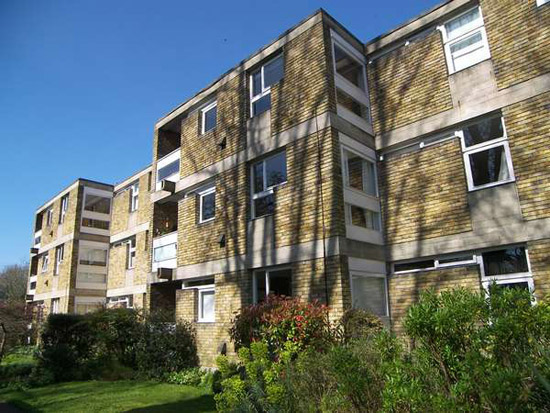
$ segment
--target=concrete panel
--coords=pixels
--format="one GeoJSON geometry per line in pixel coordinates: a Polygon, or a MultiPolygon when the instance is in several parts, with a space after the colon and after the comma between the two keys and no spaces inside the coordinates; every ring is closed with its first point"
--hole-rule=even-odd
{"type": "Polygon", "coordinates": [[[493,64],[491,60],[487,60],[453,74],[449,76],[449,83],[454,107],[459,107],[464,104],[470,102],[477,102],[481,100],[485,100],[487,96],[492,96],[497,94],[498,90],[494,72],[493,64]]]}
{"type": "Polygon", "coordinates": [[[488,227],[495,227],[507,225],[511,223],[521,223],[523,220],[518,193],[515,183],[502,185],[471,192],[468,193],[468,202],[470,207],[472,224],[474,228],[474,232],[477,228],[488,227]]]}
{"type": "Polygon", "coordinates": [[[253,251],[270,250],[274,248],[275,237],[274,236],[274,223],[273,216],[270,215],[252,220],[247,223],[247,251],[253,251]]]}
{"type": "Polygon", "coordinates": [[[247,122],[247,148],[255,148],[258,146],[264,146],[259,144],[269,140],[271,136],[271,115],[270,111],[267,111],[251,118],[247,122]]]}

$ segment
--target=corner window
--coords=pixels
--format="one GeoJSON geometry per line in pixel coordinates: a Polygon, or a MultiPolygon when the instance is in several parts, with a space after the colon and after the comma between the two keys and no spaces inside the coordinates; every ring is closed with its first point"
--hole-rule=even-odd
{"type": "Polygon", "coordinates": [[[51,207],[47,209],[46,214],[46,224],[49,228],[52,225],[53,221],[53,207],[51,207]]]}
{"type": "Polygon", "coordinates": [[[48,271],[49,263],[49,252],[46,252],[44,256],[43,254],[42,261],[41,273],[45,273],[48,271]]]}
{"type": "Polygon", "coordinates": [[[110,204],[111,200],[110,198],[94,195],[88,193],[85,197],[84,210],[94,212],[105,214],[110,214],[110,204]]]}
{"type": "Polygon", "coordinates": [[[252,117],[262,113],[270,109],[271,105],[271,86],[281,80],[284,75],[284,63],[282,54],[272,59],[250,74],[250,94],[251,116],[252,117]]]}
{"type": "Polygon", "coordinates": [[[104,230],[108,230],[110,225],[109,221],[97,220],[98,219],[83,218],[82,221],[82,226],[85,227],[99,229],[104,230]]]}
{"type": "Polygon", "coordinates": [[[202,109],[201,110],[201,135],[215,128],[217,121],[217,101],[214,101],[202,109]]]}
{"type": "Polygon", "coordinates": [[[214,288],[209,288],[207,289],[199,289],[198,293],[199,307],[198,322],[215,322],[215,292],[214,288]]]}
{"type": "Polygon", "coordinates": [[[136,239],[137,238],[133,237],[127,242],[127,269],[132,269],[135,267],[136,255],[136,239]]]}
{"type": "Polygon", "coordinates": [[[334,50],[334,64],[336,73],[357,87],[364,91],[365,91],[365,81],[364,64],[359,61],[338,44],[334,42],[333,44],[334,50]]]}
{"type": "Polygon", "coordinates": [[[490,52],[480,7],[475,7],[456,17],[444,24],[440,29],[442,32],[447,63],[450,75],[451,74],[490,58],[490,52]]]}
{"type": "Polygon", "coordinates": [[[253,297],[255,303],[262,301],[270,294],[274,295],[291,296],[292,294],[292,273],[290,269],[280,269],[268,270],[262,270],[254,272],[253,285],[253,297]]]}
{"type": "Polygon", "coordinates": [[[346,204],[346,218],[348,225],[352,225],[372,230],[379,231],[381,230],[380,217],[380,212],[370,210],[365,208],[350,204],[346,204]]]}
{"type": "Polygon", "coordinates": [[[384,274],[376,275],[365,275],[351,274],[352,294],[352,307],[367,310],[378,316],[388,316],[386,285],[386,280],[384,274]]]}
{"type": "Polygon", "coordinates": [[[105,267],[107,264],[107,250],[88,247],[81,244],[79,254],[79,264],[84,265],[105,267]]]}
{"type": "Polygon", "coordinates": [[[274,200],[274,188],[287,182],[286,152],[281,152],[264,159],[251,165],[252,209],[252,218],[273,214],[275,205],[274,200]]]}
{"type": "Polygon", "coordinates": [[[479,121],[474,124],[468,126],[457,133],[461,136],[464,160],[469,190],[479,189],[513,181],[515,179],[512,164],[510,151],[502,118],[500,117],[494,117],[479,121]]]}
{"type": "Polygon", "coordinates": [[[346,110],[359,117],[369,122],[370,120],[368,107],[346,93],[338,89],[337,92],[337,103],[346,110]]]}
{"type": "Polygon", "coordinates": [[[168,260],[175,259],[177,255],[177,243],[173,243],[165,245],[154,248],[153,253],[153,258],[154,262],[160,262],[168,260]]]}
{"type": "Polygon", "coordinates": [[[54,314],[59,314],[60,312],[60,299],[58,298],[55,298],[51,299],[51,313],[54,314]]]}
{"type": "Polygon", "coordinates": [[[64,256],[64,245],[59,245],[61,246],[56,247],[55,256],[55,262],[54,275],[59,275],[62,262],[63,262],[64,256]]]}
{"type": "Polygon", "coordinates": [[[211,187],[202,191],[198,193],[199,199],[199,223],[209,222],[215,218],[216,208],[216,192],[215,187],[211,187]]]}
{"type": "Polygon", "coordinates": [[[130,212],[133,212],[137,210],[139,206],[139,183],[137,182],[133,184],[132,184],[130,188],[130,212]]]}
{"type": "Polygon", "coordinates": [[[59,223],[62,224],[64,223],[66,215],[68,208],[69,194],[65,194],[61,199],[61,205],[60,210],[59,223]]]}
{"type": "Polygon", "coordinates": [[[375,169],[376,169],[374,161],[368,160],[357,154],[346,149],[343,149],[343,162],[344,182],[346,186],[366,193],[367,194],[373,196],[377,196],[376,174],[375,169]]]}

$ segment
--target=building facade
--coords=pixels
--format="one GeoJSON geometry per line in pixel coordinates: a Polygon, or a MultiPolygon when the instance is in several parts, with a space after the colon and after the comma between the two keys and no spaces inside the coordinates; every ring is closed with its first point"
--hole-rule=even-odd
{"type": "MultiPolygon", "coordinates": [[[[212,366],[218,353],[234,351],[227,332],[233,316],[241,307],[264,299],[269,294],[291,295],[328,304],[335,319],[349,307],[369,308],[399,334],[403,317],[422,290],[461,287],[486,291],[491,281],[504,286],[531,289],[539,301],[550,291],[550,120],[550,5],[542,1],[450,0],[365,45],[323,10],[314,13],[156,122],[151,166],[111,188],[113,194],[108,243],[95,250],[108,246],[108,275],[103,292],[108,304],[168,310],[175,319],[194,322],[201,365],[212,366]]],[[[37,289],[31,302],[47,301],[49,297],[37,289]]]]}

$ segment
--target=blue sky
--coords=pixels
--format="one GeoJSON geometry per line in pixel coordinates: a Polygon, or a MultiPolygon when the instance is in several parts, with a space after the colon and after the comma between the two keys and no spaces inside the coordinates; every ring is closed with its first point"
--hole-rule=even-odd
{"type": "Polygon", "coordinates": [[[151,162],[153,125],[158,119],[227,70],[320,7],[324,8],[362,41],[371,39],[437,4],[437,0],[398,0],[388,3],[373,0],[347,1],[280,1],[256,2],[247,0],[196,2],[164,0],[35,0],[0,0],[0,180],[3,184],[0,199],[0,266],[28,260],[34,210],[64,187],[79,177],[111,183],[117,183],[151,162]]]}

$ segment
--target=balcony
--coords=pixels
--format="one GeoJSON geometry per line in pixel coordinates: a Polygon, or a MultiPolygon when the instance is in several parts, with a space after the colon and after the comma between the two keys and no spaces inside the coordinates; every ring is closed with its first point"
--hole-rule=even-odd
{"type": "Polygon", "coordinates": [[[153,238],[153,250],[152,271],[155,272],[160,268],[164,268],[175,269],[177,266],[177,240],[178,236],[177,231],[173,232],[153,238]]]}
{"type": "Polygon", "coordinates": [[[41,244],[41,240],[42,230],[37,230],[34,235],[33,246],[35,248],[40,248],[41,244]]]}
{"type": "Polygon", "coordinates": [[[31,275],[29,278],[27,293],[27,295],[32,295],[33,297],[36,293],[37,275],[31,275]]]}
{"type": "Polygon", "coordinates": [[[156,167],[156,186],[155,188],[157,192],[162,189],[162,180],[176,182],[180,179],[180,148],[177,149],[158,160],[156,167]]]}

